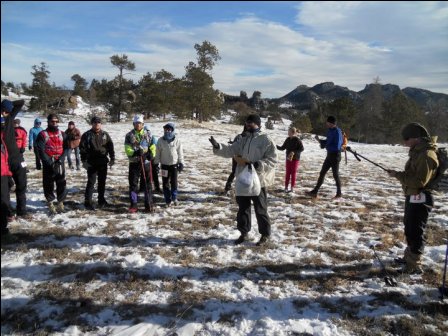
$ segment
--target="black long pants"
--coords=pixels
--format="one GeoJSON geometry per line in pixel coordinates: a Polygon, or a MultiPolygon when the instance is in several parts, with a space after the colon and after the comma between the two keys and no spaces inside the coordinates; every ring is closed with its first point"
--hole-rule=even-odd
{"type": "Polygon", "coordinates": [[[253,202],[255,213],[257,219],[258,225],[258,232],[262,235],[270,236],[271,232],[271,228],[270,219],[268,214],[267,203],[267,193],[266,188],[262,187],[259,196],[237,196],[236,198],[239,208],[237,215],[237,228],[242,234],[246,234],[250,232],[251,228],[251,201],[253,202]]]}
{"type": "Polygon", "coordinates": [[[177,164],[173,165],[161,165],[162,177],[162,183],[165,202],[169,204],[173,201],[177,201],[178,187],[178,173],[177,164]]]}
{"type": "Polygon", "coordinates": [[[339,174],[339,164],[341,160],[341,152],[335,153],[327,153],[327,156],[322,166],[318,180],[316,185],[314,189],[317,193],[323,183],[326,174],[330,168],[332,169],[333,177],[336,183],[337,195],[341,195],[341,184],[339,174]]]}
{"type": "Polygon", "coordinates": [[[35,157],[36,168],[37,170],[41,170],[42,169],[42,165],[40,157],[38,150],[36,146],[33,146],[33,149],[35,157]]]}
{"type": "Polygon", "coordinates": [[[86,186],[85,195],[85,203],[91,204],[94,190],[94,186],[98,178],[98,203],[100,204],[105,203],[105,186],[107,175],[107,164],[103,164],[101,165],[94,165],[90,166],[87,170],[87,176],[88,178],[86,186]]]}
{"type": "Polygon", "coordinates": [[[26,168],[19,165],[13,172],[13,179],[16,186],[15,190],[16,198],[16,214],[19,216],[27,214],[26,203],[27,178],[26,168]]]}
{"type": "MultiPolygon", "coordinates": [[[[130,162],[129,165],[128,182],[129,180],[129,193],[131,206],[135,206],[138,202],[139,184],[140,179],[143,174],[142,165],[141,161],[137,162],[130,162]]],[[[145,173],[144,176],[144,180],[146,177],[146,185],[144,190],[145,198],[145,207],[146,207],[153,203],[152,194],[152,188],[149,175],[149,169],[150,169],[148,164],[143,164],[144,169],[145,173]]]]}
{"type": "Polygon", "coordinates": [[[8,182],[9,178],[8,176],[1,176],[1,210],[0,217],[2,233],[7,227],[8,221],[8,217],[11,215],[10,210],[10,194],[8,182]]]}
{"type": "Polygon", "coordinates": [[[43,181],[44,195],[48,203],[56,199],[54,192],[54,184],[56,184],[56,189],[57,201],[60,202],[64,201],[67,195],[66,183],[65,174],[65,167],[62,162],[62,174],[55,175],[51,166],[43,164],[43,181]]]}
{"type": "Polygon", "coordinates": [[[415,254],[421,254],[423,253],[426,240],[426,226],[429,214],[434,204],[433,202],[433,198],[430,192],[423,192],[427,200],[423,203],[410,203],[410,196],[407,196],[405,202],[404,224],[405,230],[405,235],[407,242],[407,244],[411,252],[415,254]]]}

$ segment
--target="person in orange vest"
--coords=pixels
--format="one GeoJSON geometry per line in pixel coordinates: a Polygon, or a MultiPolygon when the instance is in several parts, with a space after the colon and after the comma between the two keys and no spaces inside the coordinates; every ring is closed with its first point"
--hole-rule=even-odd
{"type": "Polygon", "coordinates": [[[37,138],[36,143],[43,166],[43,183],[44,195],[46,199],[49,210],[52,215],[58,212],[64,212],[64,206],[63,202],[67,196],[65,169],[64,163],[65,157],[65,151],[67,147],[66,135],[63,131],[59,130],[59,117],[55,114],[51,114],[47,116],[48,126],[45,130],[40,132],[37,138]],[[56,197],[54,194],[54,186],[56,183],[56,197]],[[56,204],[52,203],[55,199],[57,200],[56,204]]]}

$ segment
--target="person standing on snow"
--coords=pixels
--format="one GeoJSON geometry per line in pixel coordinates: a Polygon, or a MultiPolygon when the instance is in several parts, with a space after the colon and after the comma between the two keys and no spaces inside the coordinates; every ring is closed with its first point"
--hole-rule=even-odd
{"type": "Polygon", "coordinates": [[[145,197],[144,201],[145,205],[145,211],[149,212],[153,212],[153,194],[152,185],[150,179],[150,174],[152,155],[150,148],[151,144],[151,134],[144,129],[144,121],[143,116],[137,115],[133,117],[133,125],[134,129],[126,134],[124,145],[125,147],[125,152],[129,160],[129,174],[128,172],[130,205],[129,212],[134,213],[138,211],[137,202],[138,204],[139,178],[143,177],[145,184],[145,197]]]}
{"type": "Polygon", "coordinates": [[[403,128],[401,132],[405,147],[409,147],[409,159],[406,163],[403,171],[388,170],[389,176],[397,178],[401,184],[405,195],[404,224],[404,228],[407,244],[403,258],[397,258],[396,261],[404,265],[403,271],[410,273],[421,273],[421,257],[424,251],[426,226],[429,214],[434,204],[432,193],[426,186],[436,174],[439,163],[437,157],[436,151],[437,147],[431,138],[427,130],[421,125],[417,123],[410,123],[403,128]]]}
{"type": "Polygon", "coordinates": [[[64,206],[63,202],[67,195],[66,181],[64,159],[65,159],[66,137],[63,131],[59,130],[59,117],[55,114],[49,114],[47,118],[48,126],[46,129],[40,132],[36,140],[36,145],[39,152],[39,156],[42,160],[43,166],[43,183],[44,195],[46,199],[49,210],[52,215],[58,212],[64,212],[64,206]],[[56,183],[56,197],[54,193],[54,186],[56,183]],[[57,200],[56,205],[52,202],[56,199],[57,200]]]}
{"type": "Polygon", "coordinates": [[[15,118],[14,123],[14,128],[16,143],[23,160],[24,160],[23,152],[24,153],[26,149],[27,136],[28,136],[27,132],[24,128],[20,126],[21,122],[20,119],[15,118]]]}
{"type": "Polygon", "coordinates": [[[35,156],[36,170],[41,170],[42,166],[40,156],[39,158],[39,153],[36,144],[36,140],[38,135],[43,129],[41,126],[41,119],[37,117],[34,121],[34,126],[30,129],[29,134],[29,151],[33,150],[35,156]]]}
{"type": "Polygon", "coordinates": [[[239,238],[234,242],[237,245],[242,243],[248,239],[248,234],[251,229],[251,201],[253,202],[258,225],[258,230],[261,235],[261,237],[257,244],[259,246],[264,244],[269,240],[271,233],[271,225],[268,213],[267,191],[267,187],[274,183],[275,175],[275,167],[277,163],[276,145],[269,135],[261,131],[261,119],[257,114],[252,114],[247,117],[245,124],[248,133],[241,141],[234,143],[230,146],[218,143],[212,136],[209,140],[213,146],[213,153],[222,157],[230,158],[234,157],[237,162],[236,175],[238,176],[248,164],[252,164],[259,177],[261,188],[259,196],[235,196],[239,207],[237,217],[237,228],[241,234],[239,238]]]}
{"type": "Polygon", "coordinates": [[[105,198],[105,188],[108,166],[112,167],[115,162],[115,158],[114,145],[112,140],[108,133],[102,130],[102,123],[100,118],[96,116],[91,119],[91,129],[82,134],[79,147],[80,154],[82,165],[87,171],[87,182],[85,191],[84,204],[85,208],[89,210],[95,210],[92,200],[94,186],[98,178],[98,208],[102,208],[108,205],[108,204],[105,198]]]}
{"type": "Polygon", "coordinates": [[[336,184],[337,191],[334,197],[336,199],[342,197],[341,187],[341,183],[339,175],[339,166],[341,159],[341,150],[343,142],[342,130],[336,126],[336,118],[333,116],[329,116],[326,121],[326,125],[328,129],[326,136],[326,140],[320,140],[317,134],[315,137],[320,143],[320,148],[326,148],[327,152],[326,158],[322,166],[316,186],[310,191],[305,193],[313,198],[317,198],[318,192],[325,178],[327,172],[331,167],[336,184]]]}
{"type": "Polygon", "coordinates": [[[10,232],[7,227],[8,223],[8,219],[11,215],[10,193],[9,186],[9,180],[13,173],[10,171],[8,159],[9,159],[7,146],[4,139],[5,119],[2,114],[1,119],[1,134],[0,132],[1,143],[1,205],[0,221],[1,227],[1,236],[8,235],[10,232]]]}
{"type": "Polygon", "coordinates": [[[6,99],[4,99],[1,104],[1,113],[5,123],[3,130],[4,134],[4,141],[8,151],[8,161],[10,170],[12,173],[12,177],[16,186],[15,192],[16,196],[16,212],[17,216],[25,217],[28,215],[26,205],[27,174],[25,161],[23,160],[23,156],[17,145],[14,128],[14,119],[22,108],[24,104],[24,100],[20,100],[12,102],[6,99]]]}
{"type": "Polygon", "coordinates": [[[300,162],[300,157],[301,153],[304,149],[302,142],[299,138],[297,130],[295,127],[290,127],[288,131],[288,137],[284,142],[282,146],[276,146],[278,150],[282,151],[286,149],[286,161],[285,184],[285,192],[293,192],[296,182],[296,177],[300,162]],[[292,189],[288,190],[288,185],[291,180],[291,188],[292,189]]]}
{"type": "Polygon", "coordinates": [[[175,131],[175,124],[170,122],[163,126],[164,133],[163,137],[158,140],[156,151],[156,157],[153,163],[157,165],[160,163],[161,167],[162,183],[165,202],[167,207],[178,204],[177,198],[178,190],[178,173],[183,171],[184,167],[183,158],[183,147],[175,131]]]}
{"type": "Polygon", "coordinates": [[[78,170],[80,170],[80,153],[79,146],[81,137],[81,133],[79,129],[75,127],[75,123],[71,120],[68,124],[68,127],[65,132],[67,139],[67,144],[66,155],[68,164],[70,169],[74,169],[72,162],[71,155],[73,150],[75,152],[76,168],[78,170]]]}

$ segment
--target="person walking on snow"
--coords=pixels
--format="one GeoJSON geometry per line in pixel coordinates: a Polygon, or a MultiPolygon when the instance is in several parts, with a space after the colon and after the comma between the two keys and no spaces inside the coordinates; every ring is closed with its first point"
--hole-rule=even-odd
{"type": "Polygon", "coordinates": [[[68,124],[68,127],[65,132],[67,139],[67,144],[66,155],[68,164],[70,169],[74,169],[72,162],[71,155],[74,150],[75,155],[76,165],[76,169],[80,171],[80,153],[79,146],[81,137],[81,133],[79,129],[75,127],[74,121],[70,121],[68,124]]]}
{"type": "Polygon", "coordinates": [[[134,213],[138,211],[137,205],[138,201],[139,185],[139,178],[143,177],[145,184],[145,196],[144,201],[145,207],[145,211],[149,212],[153,212],[153,194],[152,185],[150,180],[150,176],[152,153],[150,149],[151,143],[151,134],[144,129],[144,121],[143,116],[137,115],[133,117],[133,125],[134,129],[126,134],[125,141],[125,152],[129,160],[129,174],[128,172],[130,205],[129,212],[134,213]]]}
{"type": "Polygon", "coordinates": [[[276,145],[269,135],[261,131],[261,119],[257,114],[252,114],[247,117],[245,124],[248,134],[240,141],[230,145],[219,144],[212,136],[209,140],[213,146],[213,153],[219,156],[229,158],[234,157],[237,162],[236,177],[242,172],[246,165],[251,164],[254,168],[259,177],[261,188],[259,196],[235,196],[239,207],[237,215],[237,228],[240,232],[240,237],[234,242],[236,245],[242,243],[248,239],[248,235],[251,229],[251,201],[253,203],[258,224],[258,230],[261,235],[261,237],[257,244],[259,246],[264,244],[269,240],[271,233],[271,225],[268,212],[267,191],[267,187],[274,183],[275,175],[275,167],[277,163],[276,145]]]}
{"type": "Polygon", "coordinates": [[[288,137],[284,142],[282,146],[276,146],[278,150],[282,151],[286,149],[286,161],[285,184],[285,192],[293,192],[296,182],[296,177],[300,162],[300,157],[301,153],[304,149],[302,142],[299,138],[297,130],[295,127],[290,127],[288,131],[288,137]],[[288,185],[291,180],[291,188],[292,189],[288,190],[288,185]]]}
{"type": "Polygon", "coordinates": [[[87,171],[87,181],[84,198],[84,205],[87,210],[95,210],[92,200],[94,186],[98,178],[98,208],[102,208],[108,205],[108,204],[105,198],[105,188],[108,166],[112,167],[115,162],[115,158],[114,145],[112,140],[108,133],[102,130],[101,118],[95,116],[91,120],[91,129],[84,133],[81,138],[79,148],[82,165],[87,171]]]}
{"type": "Polygon", "coordinates": [[[41,119],[37,117],[34,121],[34,126],[30,129],[29,134],[29,151],[33,150],[35,157],[36,170],[41,170],[42,168],[41,159],[40,159],[38,150],[36,144],[36,140],[38,135],[43,129],[41,126],[41,119]]]}
{"type": "Polygon", "coordinates": [[[40,132],[37,138],[36,143],[43,166],[43,183],[44,195],[46,199],[50,214],[55,214],[58,212],[64,212],[64,206],[63,202],[67,195],[66,181],[64,159],[65,161],[66,137],[63,131],[59,130],[59,117],[55,114],[49,114],[47,118],[48,123],[48,127],[44,130],[40,132]],[[54,186],[56,183],[56,197],[54,193],[54,186]],[[56,199],[57,200],[56,205],[52,202],[56,199]]]}
{"type": "Polygon", "coordinates": [[[320,140],[317,134],[315,137],[320,143],[320,147],[327,149],[327,156],[322,166],[316,186],[310,191],[305,193],[313,198],[317,198],[319,189],[323,183],[326,174],[331,167],[333,175],[335,180],[337,189],[335,199],[342,197],[341,184],[339,173],[339,166],[341,159],[341,150],[343,142],[342,130],[336,126],[336,118],[333,116],[328,116],[326,123],[327,129],[326,140],[320,140]]]}
{"type": "Polygon", "coordinates": [[[156,149],[156,157],[154,162],[157,166],[160,162],[162,179],[162,183],[165,202],[167,207],[171,206],[172,204],[177,205],[178,183],[178,173],[183,171],[184,167],[183,158],[183,147],[175,131],[175,123],[168,123],[163,126],[164,134],[162,138],[159,138],[156,149]]]}
{"type": "Polygon", "coordinates": [[[437,147],[431,138],[427,130],[421,125],[417,123],[410,123],[403,128],[401,132],[405,147],[409,147],[409,159],[405,165],[404,171],[388,170],[389,177],[395,177],[400,182],[405,195],[404,216],[404,230],[407,244],[403,258],[397,258],[396,261],[404,265],[403,271],[410,273],[421,273],[421,257],[424,251],[425,243],[425,234],[427,226],[427,222],[429,214],[434,204],[432,193],[426,186],[436,174],[439,163],[437,157],[436,151],[437,147]]]}

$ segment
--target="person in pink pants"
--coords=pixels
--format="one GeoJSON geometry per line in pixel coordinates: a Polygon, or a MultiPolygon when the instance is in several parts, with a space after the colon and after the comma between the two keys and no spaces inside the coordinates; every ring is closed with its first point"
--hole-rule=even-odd
{"type": "Polygon", "coordinates": [[[299,138],[297,129],[294,127],[290,127],[288,131],[288,136],[284,142],[282,146],[277,146],[277,149],[282,151],[286,149],[286,163],[285,186],[285,192],[293,192],[296,182],[296,177],[300,162],[300,154],[304,149],[302,141],[299,138]],[[291,183],[291,189],[288,189],[289,183],[291,183]]]}

